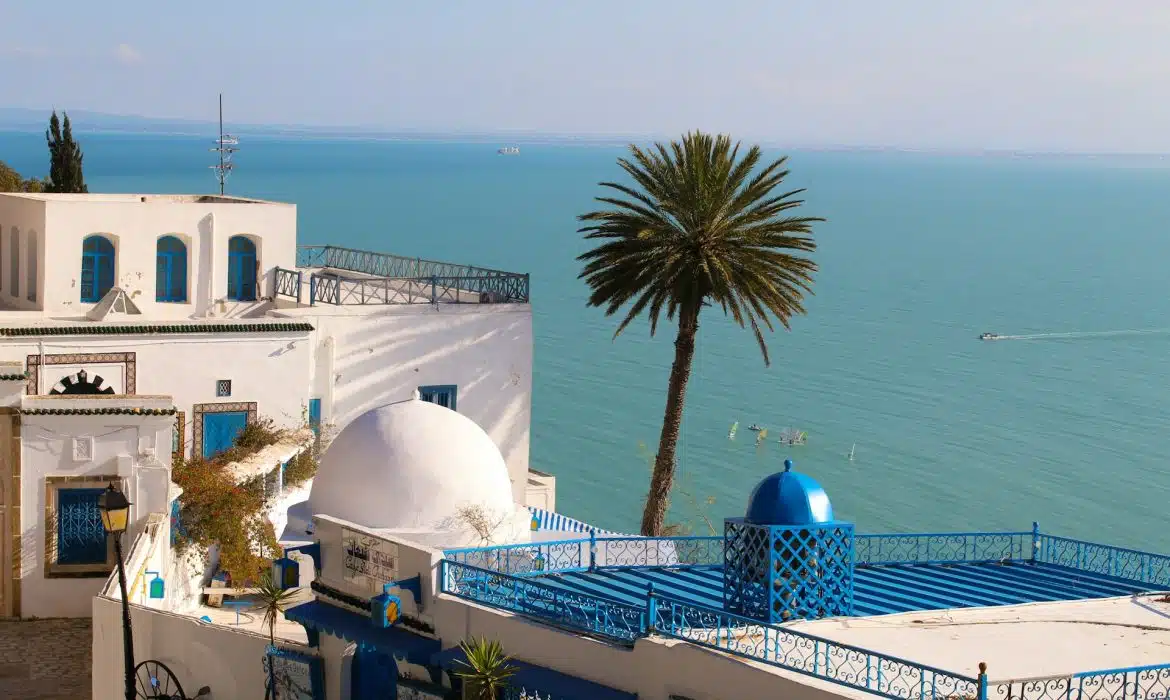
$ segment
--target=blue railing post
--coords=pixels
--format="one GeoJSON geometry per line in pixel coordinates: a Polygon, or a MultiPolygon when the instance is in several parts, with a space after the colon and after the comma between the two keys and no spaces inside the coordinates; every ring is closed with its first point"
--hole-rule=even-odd
{"type": "Polygon", "coordinates": [[[316,297],[316,293],[317,283],[318,279],[316,274],[312,272],[310,279],[310,306],[315,305],[316,297]]]}
{"type": "Polygon", "coordinates": [[[1033,521],[1032,528],[1031,561],[1035,562],[1037,560],[1040,548],[1040,535],[1039,526],[1037,521],[1033,521]]]}
{"type": "Polygon", "coordinates": [[[437,302],[437,277],[432,275],[430,279],[431,279],[431,303],[433,304],[437,302]]]}
{"type": "Polygon", "coordinates": [[[596,561],[597,547],[596,534],[595,530],[590,529],[589,556],[589,562],[588,567],[590,572],[596,571],[597,566],[596,561]]]}
{"type": "Polygon", "coordinates": [[[654,585],[650,582],[646,596],[646,622],[644,626],[644,632],[651,635],[655,630],[655,626],[657,610],[657,601],[655,597],[654,585]]]}
{"type": "Polygon", "coordinates": [[[980,662],[978,666],[979,670],[977,696],[977,700],[988,700],[988,684],[986,672],[987,666],[985,662],[980,662]]]}
{"type": "Polygon", "coordinates": [[[301,304],[302,298],[302,294],[303,274],[301,271],[297,271],[296,274],[297,275],[296,282],[296,302],[298,306],[301,304]]]}

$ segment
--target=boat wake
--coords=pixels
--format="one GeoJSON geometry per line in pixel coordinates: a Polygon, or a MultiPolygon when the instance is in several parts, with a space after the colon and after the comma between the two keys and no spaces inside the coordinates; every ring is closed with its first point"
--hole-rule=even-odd
{"type": "Polygon", "coordinates": [[[1162,328],[1160,329],[1129,329],[1109,331],[1092,331],[1024,334],[1008,335],[996,335],[988,339],[999,341],[1008,340],[1035,340],[1058,339],[1081,339],[1115,337],[1150,335],[1170,334],[1170,328],[1162,328]]]}

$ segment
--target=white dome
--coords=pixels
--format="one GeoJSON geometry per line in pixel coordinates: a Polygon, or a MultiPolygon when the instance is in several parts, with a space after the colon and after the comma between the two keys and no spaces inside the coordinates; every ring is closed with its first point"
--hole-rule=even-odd
{"type": "Polygon", "coordinates": [[[462,508],[479,506],[488,516],[515,511],[507,467],[495,443],[475,422],[450,409],[417,399],[417,392],[413,399],[376,408],[357,418],[339,433],[324,454],[309,497],[309,511],[315,515],[328,515],[376,529],[448,530],[458,526],[457,514],[462,508]]]}

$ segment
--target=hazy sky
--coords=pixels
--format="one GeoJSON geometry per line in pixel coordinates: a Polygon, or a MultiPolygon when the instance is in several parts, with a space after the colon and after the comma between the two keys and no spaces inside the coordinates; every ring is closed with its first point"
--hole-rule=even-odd
{"type": "Polygon", "coordinates": [[[0,106],[60,107],[165,117],[214,118],[216,93],[224,92],[230,122],[367,125],[388,128],[671,134],[696,127],[788,144],[1170,152],[1170,1],[1166,0],[794,0],[575,0],[284,1],[190,2],[57,0],[49,6],[6,0],[0,12],[5,38],[0,47],[0,106]]]}

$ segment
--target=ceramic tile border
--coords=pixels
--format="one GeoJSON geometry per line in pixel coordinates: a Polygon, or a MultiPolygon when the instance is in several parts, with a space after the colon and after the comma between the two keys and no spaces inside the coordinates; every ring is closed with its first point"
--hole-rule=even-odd
{"type": "Polygon", "coordinates": [[[208,413],[219,413],[247,411],[247,423],[256,422],[258,415],[258,402],[224,402],[222,403],[202,403],[193,405],[192,434],[192,445],[190,454],[194,457],[203,455],[203,427],[204,415],[208,413]]]}
{"type": "MultiPolygon", "coordinates": [[[[100,364],[123,364],[125,370],[123,391],[125,395],[136,395],[136,353],[132,352],[121,353],[50,354],[44,356],[44,365],[81,364],[91,363],[100,364]]],[[[41,355],[31,354],[27,356],[28,379],[26,386],[26,394],[30,396],[39,395],[37,391],[41,367],[41,355]]]]}

